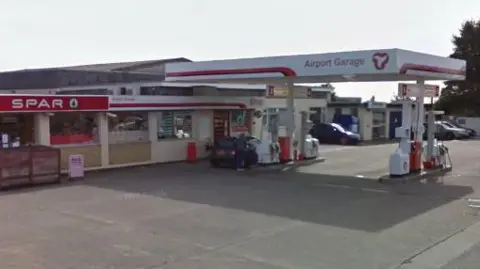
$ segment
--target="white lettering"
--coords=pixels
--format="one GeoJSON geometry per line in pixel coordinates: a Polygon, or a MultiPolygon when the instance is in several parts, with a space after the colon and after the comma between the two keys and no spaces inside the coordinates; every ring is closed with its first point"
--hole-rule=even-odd
{"type": "Polygon", "coordinates": [[[63,108],[63,101],[60,99],[54,99],[52,102],[52,108],[63,108]]]}
{"type": "Polygon", "coordinates": [[[12,108],[15,109],[19,109],[23,108],[23,100],[21,99],[13,99],[12,102],[12,108]]]}
{"type": "Polygon", "coordinates": [[[62,109],[63,107],[63,100],[61,99],[53,99],[49,101],[48,99],[33,99],[31,98],[27,99],[23,99],[19,98],[17,99],[13,99],[11,105],[12,109],[40,109],[38,110],[45,109],[62,109]]]}
{"type": "Polygon", "coordinates": [[[25,108],[29,108],[37,106],[38,103],[36,99],[26,99],[25,104],[25,108]]]}
{"type": "Polygon", "coordinates": [[[365,60],[362,58],[351,58],[346,59],[336,58],[335,59],[325,60],[309,60],[305,61],[304,67],[307,68],[319,68],[338,67],[357,67],[361,66],[365,64],[365,60]]]}

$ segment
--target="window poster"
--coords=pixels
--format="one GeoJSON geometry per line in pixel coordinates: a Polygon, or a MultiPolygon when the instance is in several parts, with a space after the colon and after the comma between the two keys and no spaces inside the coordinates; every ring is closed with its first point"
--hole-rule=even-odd
{"type": "Polygon", "coordinates": [[[246,110],[233,110],[231,113],[231,124],[232,132],[247,132],[248,130],[248,114],[246,110]]]}

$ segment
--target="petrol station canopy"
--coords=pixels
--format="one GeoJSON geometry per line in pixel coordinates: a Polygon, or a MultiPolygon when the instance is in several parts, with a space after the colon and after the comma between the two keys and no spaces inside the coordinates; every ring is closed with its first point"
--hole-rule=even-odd
{"type": "Polygon", "coordinates": [[[317,54],[266,57],[208,61],[177,63],[170,63],[166,65],[166,82],[192,82],[266,84],[284,83],[289,80],[295,83],[359,82],[390,81],[441,80],[464,80],[466,72],[466,61],[399,49],[385,49],[383,50],[370,50],[317,54]]]}

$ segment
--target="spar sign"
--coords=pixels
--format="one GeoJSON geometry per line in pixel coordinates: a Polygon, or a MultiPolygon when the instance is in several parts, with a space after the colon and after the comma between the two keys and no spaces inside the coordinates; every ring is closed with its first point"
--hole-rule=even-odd
{"type": "Polygon", "coordinates": [[[79,111],[97,111],[108,110],[109,106],[109,101],[108,96],[69,96],[47,95],[43,96],[35,95],[0,95],[0,112],[56,112],[79,111]]]}
{"type": "MultiPolygon", "coordinates": [[[[420,95],[420,89],[418,84],[413,84],[399,83],[398,90],[398,96],[401,97],[419,97],[420,95]]],[[[424,97],[430,97],[430,98],[439,96],[440,89],[438,85],[425,84],[424,87],[424,97]]]]}

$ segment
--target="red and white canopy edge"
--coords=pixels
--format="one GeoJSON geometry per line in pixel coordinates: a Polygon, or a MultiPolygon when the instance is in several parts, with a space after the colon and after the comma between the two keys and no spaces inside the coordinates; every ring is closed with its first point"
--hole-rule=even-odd
{"type": "Polygon", "coordinates": [[[466,61],[399,49],[385,49],[317,54],[267,57],[193,62],[183,63],[167,63],[166,68],[166,82],[185,82],[189,81],[219,83],[275,84],[291,80],[295,83],[349,82],[354,81],[362,82],[377,81],[411,81],[420,79],[425,80],[465,80],[466,61]]]}

